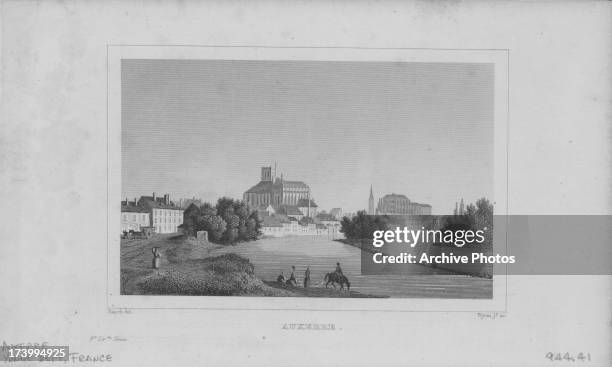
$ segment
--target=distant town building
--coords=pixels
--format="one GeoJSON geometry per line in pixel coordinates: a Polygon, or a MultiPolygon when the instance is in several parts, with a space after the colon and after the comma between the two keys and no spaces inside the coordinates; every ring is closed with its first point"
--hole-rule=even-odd
{"type": "Polygon", "coordinates": [[[300,199],[297,205],[298,209],[302,212],[304,216],[309,216],[307,217],[314,218],[317,214],[317,210],[318,208],[314,200],[302,199],[300,199]]]}
{"type": "Polygon", "coordinates": [[[315,222],[318,224],[324,225],[325,227],[334,226],[339,226],[340,224],[339,220],[334,217],[333,215],[329,214],[325,214],[319,213],[315,218],[315,222]]]}
{"type": "Polygon", "coordinates": [[[464,202],[463,198],[461,198],[460,203],[459,205],[457,202],[455,204],[454,215],[464,215],[465,213],[465,209],[464,202]]]}
{"type": "Polygon", "coordinates": [[[163,198],[157,197],[154,192],[151,196],[142,196],[138,201],[138,206],[144,208],[150,215],[150,226],[154,227],[156,233],[174,233],[178,231],[178,226],[183,223],[183,209],[170,200],[169,194],[164,195],[163,198]]]}
{"type": "Polygon", "coordinates": [[[410,201],[405,195],[391,193],[381,198],[380,197],[376,211],[377,214],[386,215],[431,215],[431,206],[427,204],[423,204],[410,201]]]}
{"type": "Polygon", "coordinates": [[[341,219],[345,217],[349,218],[350,219],[351,219],[356,216],[356,213],[354,212],[347,212],[343,214],[341,219]]]}
{"type": "Polygon", "coordinates": [[[294,236],[312,235],[316,236],[327,235],[335,238],[339,237],[340,222],[328,214],[319,214],[314,218],[303,216],[299,219],[296,219],[296,216],[279,213],[270,210],[271,206],[265,209],[258,211],[262,224],[261,230],[264,235],[273,237],[294,236]]]}
{"type": "Polygon", "coordinates": [[[304,217],[304,213],[296,206],[290,205],[277,205],[275,209],[275,213],[287,216],[288,217],[293,218],[299,221],[300,220],[304,217]]]}
{"type": "Polygon", "coordinates": [[[185,209],[189,207],[192,203],[200,207],[204,204],[203,203],[201,199],[197,199],[194,197],[192,198],[183,198],[179,199],[177,204],[180,208],[185,209]]]}
{"type": "Polygon", "coordinates": [[[266,236],[279,237],[283,236],[285,231],[284,231],[282,222],[277,216],[266,215],[261,218],[262,224],[261,228],[262,234],[266,236]]]}
{"type": "Polygon", "coordinates": [[[343,215],[342,209],[340,208],[332,208],[329,214],[337,220],[338,220],[342,219],[343,215]]]}
{"type": "Polygon", "coordinates": [[[150,226],[150,214],[144,208],[137,206],[136,200],[130,203],[126,197],[126,200],[121,202],[121,232],[128,232],[132,231],[137,232],[141,232],[142,228],[150,226]]]}
{"type": "Polygon", "coordinates": [[[368,205],[368,213],[369,215],[373,215],[375,214],[374,203],[373,189],[371,184],[369,200],[368,205]]]}

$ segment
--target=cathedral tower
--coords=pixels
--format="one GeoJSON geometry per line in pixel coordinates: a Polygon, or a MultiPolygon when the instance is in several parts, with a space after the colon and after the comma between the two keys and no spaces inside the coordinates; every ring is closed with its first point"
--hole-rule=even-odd
{"type": "Polygon", "coordinates": [[[266,166],[268,167],[262,167],[261,170],[261,181],[268,182],[272,182],[272,167],[270,166],[266,166]]]}

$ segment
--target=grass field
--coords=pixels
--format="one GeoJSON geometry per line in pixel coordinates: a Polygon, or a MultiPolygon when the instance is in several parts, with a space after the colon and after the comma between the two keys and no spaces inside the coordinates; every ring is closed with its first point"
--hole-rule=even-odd
{"type": "Polygon", "coordinates": [[[240,295],[267,296],[291,296],[289,292],[266,285],[254,275],[254,268],[248,259],[235,254],[226,254],[218,256],[209,256],[210,252],[220,246],[208,243],[203,244],[193,239],[187,239],[182,236],[174,235],[161,235],[150,239],[134,240],[121,240],[121,295],[213,295],[217,296],[240,295]],[[158,247],[162,256],[159,269],[152,269],[152,247],[158,247]]]}

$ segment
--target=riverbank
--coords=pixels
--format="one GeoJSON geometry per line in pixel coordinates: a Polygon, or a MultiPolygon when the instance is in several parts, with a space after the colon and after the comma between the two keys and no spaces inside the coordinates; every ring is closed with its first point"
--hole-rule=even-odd
{"type": "MultiPolygon", "coordinates": [[[[381,298],[386,296],[376,296],[354,291],[326,288],[320,284],[306,289],[298,287],[287,287],[270,280],[264,281],[255,275],[255,265],[246,257],[232,252],[237,247],[219,245],[187,238],[179,235],[160,235],[149,239],[129,240],[121,240],[121,295],[175,295],[242,296],[357,298],[381,298]],[[158,247],[161,258],[159,269],[152,269],[152,254],[150,250],[154,247],[158,247]]],[[[251,243],[243,244],[247,246],[251,243]]]]}
{"type": "Polygon", "coordinates": [[[335,289],[331,285],[327,288],[323,287],[311,287],[307,288],[299,287],[292,287],[284,286],[276,282],[268,281],[264,281],[264,283],[271,287],[281,290],[291,292],[293,296],[300,297],[309,297],[332,298],[390,298],[387,296],[371,295],[352,290],[350,291],[346,289],[341,290],[338,285],[335,289]]]}
{"type": "Polygon", "coordinates": [[[194,239],[189,239],[179,235],[160,235],[149,239],[137,240],[121,240],[121,295],[200,295],[223,296],[241,295],[254,296],[292,296],[291,292],[268,286],[254,275],[254,267],[247,258],[234,254],[225,254],[217,256],[211,256],[212,251],[222,246],[206,242],[201,242],[194,239]],[[159,269],[152,269],[152,254],[150,250],[154,247],[158,247],[161,257],[159,269]]]}
{"type": "MultiPolygon", "coordinates": [[[[419,263],[414,266],[421,266],[446,272],[446,274],[460,275],[465,276],[492,279],[493,275],[493,268],[492,264],[451,264],[419,263]]],[[[424,252],[432,256],[437,256],[443,253],[451,253],[457,256],[466,256],[471,257],[472,253],[479,252],[473,248],[468,247],[440,246],[441,245],[434,246],[430,245],[424,252]]],[[[398,255],[393,253],[389,253],[381,248],[373,248],[371,240],[367,239],[358,240],[336,239],[335,241],[360,249],[361,251],[373,254],[381,252],[386,255],[398,255]]],[[[492,254],[489,248],[484,254],[492,254]]],[[[420,258],[420,253],[416,253],[420,258]]]]}

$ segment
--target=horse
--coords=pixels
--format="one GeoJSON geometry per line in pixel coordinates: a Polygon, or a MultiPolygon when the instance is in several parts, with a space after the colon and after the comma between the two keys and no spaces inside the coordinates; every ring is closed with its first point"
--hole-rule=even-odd
{"type": "Polygon", "coordinates": [[[344,289],[344,284],[346,284],[348,290],[350,291],[350,283],[346,276],[339,274],[336,272],[326,273],[324,280],[327,283],[325,284],[326,288],[327,288],[330,282],[335,289],[335,284],[339,284],[341,288],[341,290],[344,289]]]}

